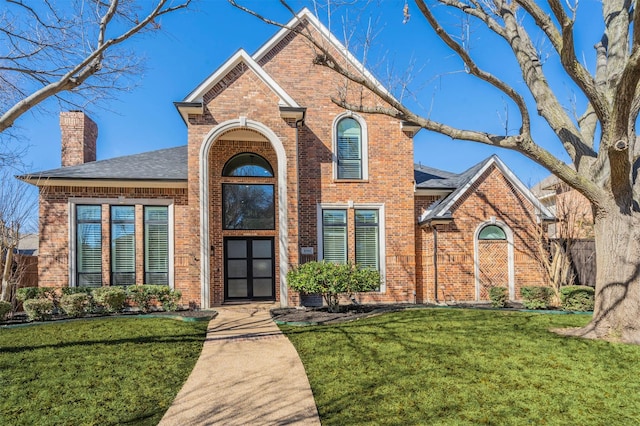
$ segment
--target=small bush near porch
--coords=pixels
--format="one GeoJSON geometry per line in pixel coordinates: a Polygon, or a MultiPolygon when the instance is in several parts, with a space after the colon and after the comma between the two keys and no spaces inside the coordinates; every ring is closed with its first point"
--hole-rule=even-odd
{"type": "Polygon", "coordinates": [[[388,425],[408,424],[479,425],[559,424],[574,425],[640,424],[640,347],[596,341],[561,337],[548,331],[552,328],[585,325],[590,318],[585,315],[563,315],[454,309],[423,309],[404,311],[337,325],[309,327],[282,327],[300,354],[308,374],[323,425],[365,424],[388,425]]]}
{"type": "Polygon", "coordinates": [[[208,322],[184,322],[168,319],[130,318],[82,320],[5,329],[0,329],[0,425],[110,425],[121,424],[156,425],[190,373],[201,351],[208,322]]]}

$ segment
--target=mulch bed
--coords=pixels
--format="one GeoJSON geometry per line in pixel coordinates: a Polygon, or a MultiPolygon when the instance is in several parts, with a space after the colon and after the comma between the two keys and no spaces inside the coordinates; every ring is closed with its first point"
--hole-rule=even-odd
{"type": "MultiPolygon", "coordinates": [[[[172,317],[180,317],[189,320],[206,320],[215,317],[218,313],[214,310],[181,310],[168,312],[162,311],[148,312],[146,313],[137,311],[133,311],[109,314],[89,314],[85,315],[79,319],[102,318],[113,317],[132,317],[144,315],[149,315],[157,317],[165,316],[172,317]]],[[[40,322],[30,321],[24,312],[16,312],[4,321],[0,321],[0,327],[5,326],[17,325],[31,323],[46,323],[74,319],[78,319],[65,315],[53,315],[50,320],[40,322]]]]}
{"type": "MultiPolygon", "coordinates": [[[[327,307],[313,307],[279,308],[271,310],[271,316],[277,323],[297,325],[315,325],[332,324],[360,319],[384,313],[393,312],[409,309],[415,309],[440,306],[456,307],[461,308],[490,309],[495,309],[488,303],[460,303],[444,305],[426,304],[385,304],[363,305],[353,305],[341,306],[341,311],[336,313],[328,312],[327,307]]],[[[503,310],[515,310],[524,308],[521,303],[512,302],[503,310]]]]}

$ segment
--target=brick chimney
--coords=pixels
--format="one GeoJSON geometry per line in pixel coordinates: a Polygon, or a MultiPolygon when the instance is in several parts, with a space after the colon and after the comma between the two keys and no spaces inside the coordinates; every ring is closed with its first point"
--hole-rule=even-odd
{"type": "Polygon", "coordinates": [[[63,167],[79,165],[88,162],[96,161],[96,142],[98,134],[97,124],[82,111],[70,111],[60,113],[61,142],[61,163],[63,167]]]}

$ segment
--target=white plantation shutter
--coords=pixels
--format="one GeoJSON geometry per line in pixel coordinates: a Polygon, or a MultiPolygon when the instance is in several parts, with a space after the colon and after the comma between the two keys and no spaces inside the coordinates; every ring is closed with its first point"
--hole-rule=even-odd
{"type": "Polygon", "coordinates": [[[323,260],[336,263],[346,263],[347,259],[347,214],[346,210],[323,210],[323,260]]]}
{"type": "Polygon", "coordinates": [[[360,125],[357,121],[352,118],[344,118],[338,124],[337,145],[338,179],[362,179],[362,133],[360,125]]]}
{"type": "Polygon", "coordinates": [[[111,206],[111,263],[112,285],[130,285],[135,284],[135,206],[111,206]]]}
{"type": "Polygon", "coordinates": [[[77,256],[76,260],[77,278],[76,286],[81,286],[98,287],[102,285],[102,243],[101,220],[101,205],[77,205],[76,210],[76,246],[77,256]]]}
{"type": "Polygon", "coordinates": [[[168,285],[168,267],[169,261],[168,256],[169,252],[168,229],[168,207],[164,206],[154,207],[147,206],[145,209],[145,234],[144,238],[145,254],[145,284],[163,284],[168,285]]]}
{"type": "Polygon", "coordinates": [[[379,270],[379,225],[378,210],[355,210],[355,225],[356,263],[362,267],[375,270],[379,270]]]}

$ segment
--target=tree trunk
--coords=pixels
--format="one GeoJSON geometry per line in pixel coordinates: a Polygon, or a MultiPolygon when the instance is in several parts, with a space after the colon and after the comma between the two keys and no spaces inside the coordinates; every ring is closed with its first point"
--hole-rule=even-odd
{"type": "Polygon", "coordinates": [[[591,322],[583,328],[562,331],[563,334],[631,343],[640,344],[640,213],[624,214],[612,209],[604,214],[597,215],[595,222],[596,260],[597,269],[594,313],[591,322]]]}
{"type": "Polygon", "coordinates": [[[11,275],[11,271],[13,260],[13,247],[7,247],[6,254],[4,261],[4,267],[2,273],[1,289],[0,300],[7,301],[11,301],[10,296],[11,292],[9,287],[9,283],[11,275]]]}

